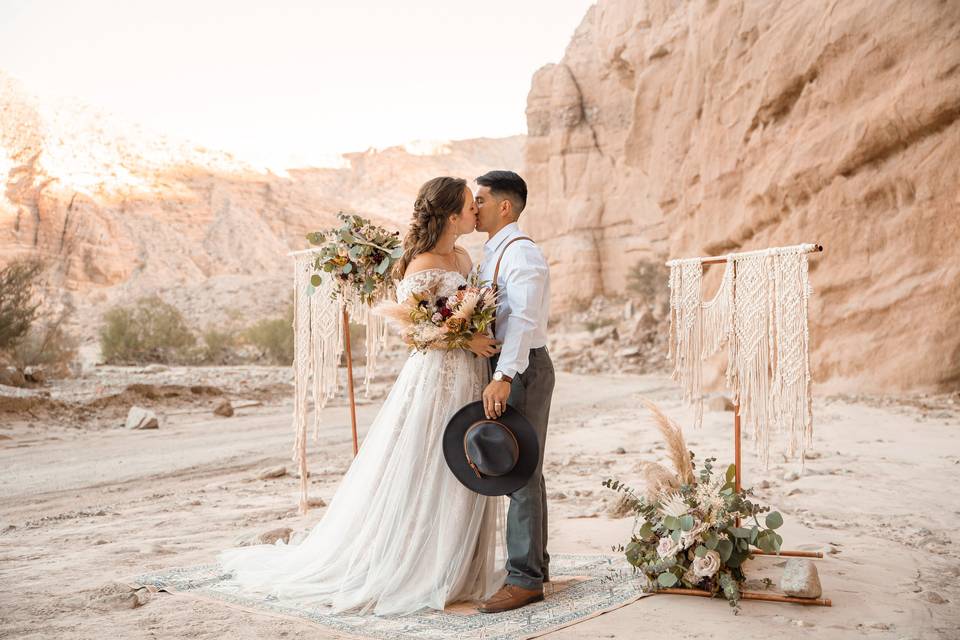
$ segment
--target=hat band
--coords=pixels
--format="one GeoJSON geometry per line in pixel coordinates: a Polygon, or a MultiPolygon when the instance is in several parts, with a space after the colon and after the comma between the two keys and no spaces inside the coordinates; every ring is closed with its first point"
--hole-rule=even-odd
{"type": "Polygon", "coordinates": [[[474,422],[470,425],[464,433],[463,439],[464,453],[468,464],[480,480],[484,480],[484,476],[472,459],[467,449],[468,436],[471,431],[483,424],[487,424],[491,423],[496,424],[503,428],[510,436],[519,451],[519,444],[513,431],[503,423],[495,420],[485,419],[474,422]]]}

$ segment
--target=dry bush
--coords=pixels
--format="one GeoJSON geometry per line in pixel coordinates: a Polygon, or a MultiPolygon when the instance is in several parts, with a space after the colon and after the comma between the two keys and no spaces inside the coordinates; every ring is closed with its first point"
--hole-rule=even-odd
{"type": "Polygon", "coordinates": [[[156,296],[139,299],[133,306],[119,306],[111,309],[104,315],[104,325],[99,333],[103,358],[108,364],[131,364],[154,363],[175,364],[190,363],[196,359],[195,345],[197,340],[186,324],[179,310],[156,296]]]}

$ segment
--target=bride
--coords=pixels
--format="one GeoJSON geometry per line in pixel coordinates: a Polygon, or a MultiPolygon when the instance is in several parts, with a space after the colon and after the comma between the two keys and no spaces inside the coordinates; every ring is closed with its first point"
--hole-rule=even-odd
{"type": "MultiPolygon", "coordinates": [[[[441,444],[445,424],[460,407],[480,398],[487,379],[487,358],[500,350],[496,340],[478,335],[466,349],[412,352],[370,428],[360,450],[340,484],[324,516],[299,545],[263,545],[223,551],[218,558],[240,589],[329,606],[332,611],[356,610],[381,615],[406,614],[426,607],[440,609],[452,602],[490,597],[501,585],[506,574],[495,557],[501,542],[500,499],[479,495],[462,486],[445,465],[441,444]]],[[[455,243],[458,237],[475,230],[478,209],[465,180],[440,176],[423,184],[416,199],[413,218],[404,241],[405,253],[396,266],[397,296],[401,302],[417,291],[449,296],[464,284],[472,266],[469,254],[455,243]]]]}

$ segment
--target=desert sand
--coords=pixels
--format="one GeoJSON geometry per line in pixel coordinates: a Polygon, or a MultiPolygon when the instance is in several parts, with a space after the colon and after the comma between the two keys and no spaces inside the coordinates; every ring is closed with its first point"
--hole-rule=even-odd
{"type": "MultiPolygon", "coordinates": [[[[186,408],[159,408],[160,429],[128,432],[120,419],[39,421],[4,413],[0,436],[0,576],[0,636],[24,638],[332,638],[337,636],[307,623],[261,616],[180,595],[135,593],[126,584],[139,573],[213,561],[217,552],[245,537],[281,527],[306,530],[324,514],[320,507],[301,517],[296,510],[297,479],[291,475],[257,481],[258,469],[283,465],[292,473],[290,403],[282,392],[260,405],[242,408],[230,419],[211,415],[216,399],[201,399],[186,408]]],[[[657,595],[550,635],[554,638],[916,638],[956,638],[960,623],[960,506],[952,489],[960,479],[960,395],[947,396],[815,397],[815,448],[804,466],[775,455],[769,471],[760,468],[749,441],[744,443],[744,485],[755,487],[760,500],[785,514],[785,549],[823,550],[825,558],[817,563],[825,597],[833,599],[832,609],[745,601],[737,618],[724,601],[657,595]]],[[[637,397],[649,396],[682,424],[690,424],[691,411],[680,403],[676,386],[664,375],[584,375],[560,373],[544,461],[550,502],[550,550],[554,553],[612,553],[611,546],[627,541],[633,525],[632,517],[612,517],[615,496],[600,485],[608,476],[637,483],[640,462],[664,458],[657,434],[638,408],[637,397]]],[[[341,405],[326,408],[320,443],[311,443],[311,497],[329,500],[351,459],[348,409],[341,405]]],[[[701,430],[685,429],[688,443],[698,456],[732,460],[732,412],[711,409],[701,430]]],[[[758,558],[749,564],[750,588],[760,589],[762,577],[779,580],[781,559],[758,558]]],[[[377,411],[385,381],[358,408],[361,433],[377,411]]],[[[268,380],[282,379],[288,372],[278,368],[248,376],[268,380]]],[[[243,406],[243,380],[230,389],[236,405],[243,406]]],[[[190,372],[143,373],[139,376],[189,377],[190,372]]]]}

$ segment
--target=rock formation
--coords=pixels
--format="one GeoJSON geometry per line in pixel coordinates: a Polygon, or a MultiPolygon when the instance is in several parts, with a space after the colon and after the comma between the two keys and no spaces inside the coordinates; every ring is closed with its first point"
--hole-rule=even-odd
{"type": "Polygon", "coordinates": [[[845,3],[641,0],[600,0],[585,16],[560,63],[544,66],[534,77],[528,101],[527,177],[532,195],[522,225],[542,243],[553,269],[556,312],[573,307],[577,297],[623,292],[629,271],[638,265],[673,257],[714,254],[805,242],[823,243],[827,251],[810,262],[815,294],[811,309],[814,377],[835,390],[893,391],[905,389],[956,388],[960,383],[960,97],[960,3],[944,1],[851,0],[845,3]]]}
{"type": "MultiPolygon", "coordinates": [[[[75,307],[71,329],[89,338],[96,334],[102,313],[113,304],[156,292],[183,311],[192,325],[202,329],[241,313],[246,323],[280,312],[290,299],[291,249],[306,248],[305,233],[332,225],[339,210],[355,211],[391,228],[405,229],[418,186],[433,175],[458,175],[470,179],[491,168],[516,167],[522,162],[522,137],[452,141],[427,150],[398,147],[344,155],[346,167],[290,169],[280,175],[254,167],[234,157],[154,134],[83,105],[68,102],[49,105],[32,97],[15,79],[0,75],[0,266],[17,257],[38,256],[49,263],[54,303],[75,307]]],[[[483,243],[479,233],[466,242],[473,250],[483,243]]]]}

